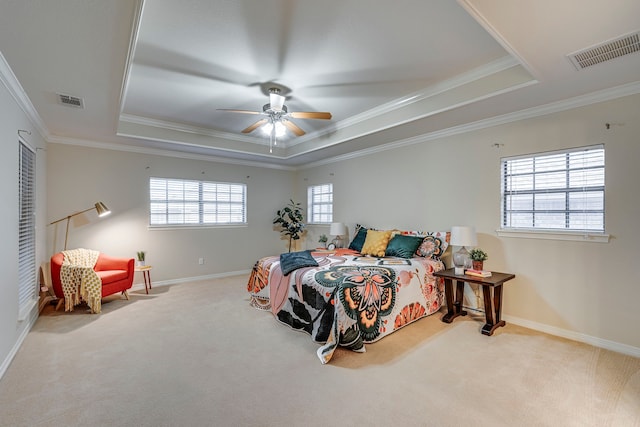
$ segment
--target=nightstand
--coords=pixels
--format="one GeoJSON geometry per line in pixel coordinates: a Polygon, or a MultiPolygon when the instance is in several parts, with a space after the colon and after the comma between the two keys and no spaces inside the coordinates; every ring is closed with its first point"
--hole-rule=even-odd
{"type": "Polygon", "coordinates": [[[467,315],[466,311],[462,310],[462,302],[463,298],[464,282],[473,283],[482,286],[484,298],[485,314],[486,323],[482,328],[482,334],[491,336],[497,327],[505,326],[506,322],[501,319],[502,297],[502,289],[504,283],[514,278],[514,274],[495,272],[489,277],[479,277],[467,275],[456,275],[453,268],[442,271],[434,272],[434,276],[443,278],[445,282],[445,293],[448,313],[443,316],[442,321],[446,323],[451,323],[456,317],[467,315]],[[454,297],[453,281],[456,281],[455,298],[454,297]]]}

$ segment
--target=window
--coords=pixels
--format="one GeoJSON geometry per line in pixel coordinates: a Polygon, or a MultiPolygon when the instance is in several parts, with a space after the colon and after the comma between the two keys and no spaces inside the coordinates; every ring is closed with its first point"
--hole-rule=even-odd
{"type": "Polygon", "coordinates": [[[593,232],[604,232],[604,204],[605,176],[604,145],[532,155],[523,157],[501,159],[502,183],[502,212],[501,225],[503,229],[515,229],[593,232]]]}
{"type": "Polygon", "coordinates": [[[308,186],[308,222],[319,224],[330,223],[333,221],[333,188],[332,184],[321,184],[323,185],[308,186]]]}
{"type": "Polygon", "coordinates": [[[246,224],[246,184],[207,182],[191,180],[156,178],[151,177],[150,182],[150,226],[200,225],[227,225],[246,224]]]}
{"type": "Polygon", "coordinates": [[[35,255],[35,162],[36,158],[35,152],[20,141],[19,146],[19,167],[18,171],[19,199],[18,273],[18,288],[19,320],[25,320],[36,300],[36,278],[35,255]]]}

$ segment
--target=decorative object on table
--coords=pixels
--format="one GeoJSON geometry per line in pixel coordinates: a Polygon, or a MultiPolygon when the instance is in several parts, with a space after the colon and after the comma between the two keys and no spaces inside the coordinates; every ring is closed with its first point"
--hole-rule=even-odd
{"type": "Polygon", "coordinates": [[[465,275],[467,275],[477,277],[491,277],[492,275],[493,274],[489,271],[481,270],[470,269],[466,269],[468,270],[465,270],[465,275]]]}
{"type": "Polygon", "coordinates": [[[483,263],[488,257],[486,252],[480,248],[474,248],[468,253],[472,261],[473,269],[476,270],[483,270],[483,263]]]}
{"type": "Polygon", "coordinates": [[[336,236],[332,241],[336,248],[343,248],[343,243],[342,236],[346,234],[346,225],[343,223],[339,223],[335,222],[330,225],[330,234],[336,236]]]}
{"type": "Polygon", "coordinates": [[[288,251],[291,252],[292,244],[293,240],[297,240],[300,239],[305,228],[305,224],[303,222],[303,216],[302,212],[303,210],[300,203],[296,203],[291,198],[289,202],[283,209],[277,211],[275,220],[273,220],[273,224],[280,227],[280,232],[289,238],[289,247],[288,251]]]}
{"type": "Polygon", "coordinates": [[[321,234],[319,237],[319,238],[318,242],[321,243],[323,248],[326,248],[327,246],[328,238],[325,234],[321,234]]]}
{"type": "Polygon", "coordinates": [[[136,264],[139,266],[144,266],[145,264],[146,252],[144,251],[139,251],[136,253],[137,259],[137,260],[136,264]]]}
{"type": "Polygon", "coordinates": [[[67,245],[70,219],[73,217],[92,210],[94,209],[98,212],[98,217],[104,217],[112,212],[107,208],[105,204],[101,202],[96,202],[94,206],[85,210],[74,213],[62,218],[52,222],[48,225],[52,225],[65,220],[67,221],[66,226],[65,239],[64,250],[67,250],[67,245]]]}
{"type": "Polygon", "coordinates": [[[461,275],[464,274],[464,270],[472,267],[472,262],[468,251],[466,248],[467,246],[471,247],[477,245],[477,240],[475,228],[471,226],[453,226],[451,230],[450,245],[460,247],[460,249],[453,254],[453,261],[455,269],[455,274],[461,275]]]}

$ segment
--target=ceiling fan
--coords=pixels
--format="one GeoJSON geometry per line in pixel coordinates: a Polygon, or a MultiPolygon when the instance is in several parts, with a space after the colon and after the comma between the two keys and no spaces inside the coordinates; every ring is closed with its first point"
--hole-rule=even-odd
{"type": "Polygon", "coordinates": [[[218,111],[223,111],[246,114],[264,115],[268,117],[259,120],[241,131],[244,133],[250,133],[261,127],[270,135],[270,153],[272,150],[272,145],[277,145],[277,136],[283,136],[287,129],[297,136],[302,136],[306,132],[290,120],[290,118],[301,119],[314,119],[329,120],[333,116],[328,112],[289,112],[286,106],[284,105],[285,97],[280,94],[280,89],[276,88],[269,88],[270,103],[263,105],[262,112],[249,110],[227,109],[218,109],[218,111]]]}

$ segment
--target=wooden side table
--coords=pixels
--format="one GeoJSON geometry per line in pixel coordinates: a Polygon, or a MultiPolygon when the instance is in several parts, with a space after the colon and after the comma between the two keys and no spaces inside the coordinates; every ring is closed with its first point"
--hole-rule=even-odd
{"type": "Polygon", "coordinates": [[[492,272],[492,276],[484,278],[475,276],[466,275],[456,275],[453,268],[441,271],[432,274],[437,277],[442,277],[445,281],[445,293],[448,313],[443,316],[442,321],[446,323],[451,323],[456,317],[465,315],[468,313],[462,309],[464,282],[474,283],[482,286],[484,298],[485,314],[486,323],[482,328],[482,334],[491,336],[497,327],[505,326],[506,322],[501,319],[502,297],[502,285],[509,280],[515,278],[514,274],[496,272],[492,272]],[[456,281],[456,289],[455,300],[453,293],[453,281],[456,281]]]}
{"type": "Polygon", "coordinates": [[[150,276],[150,272],[152,268],[152,266],[148,265],[143,265],[141,266],[135,266],[135,271],[138,272],[142,272],[143,277],[145,284],[145,288],[146,294],[149,294],[148,290],[152,288],[150,276]]]}

